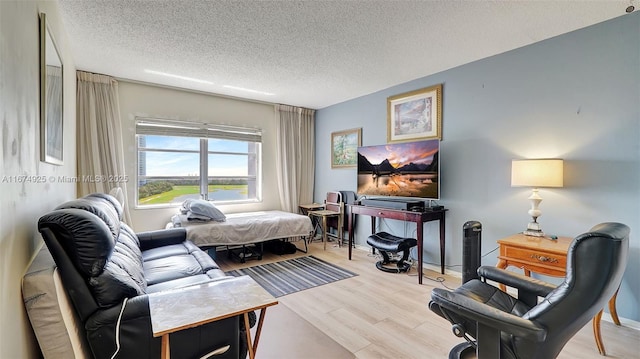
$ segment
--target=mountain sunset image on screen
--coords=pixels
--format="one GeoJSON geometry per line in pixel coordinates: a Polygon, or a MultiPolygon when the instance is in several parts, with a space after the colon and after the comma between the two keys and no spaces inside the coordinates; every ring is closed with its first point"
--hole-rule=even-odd
{"type": "Polygon", "coordinates": [[[383,196],[416,197],[427,199],[439,199],[439,139],[432,140],[359,147],[358,152],[358,181],[357,192],[359,196],[383,196]]]}

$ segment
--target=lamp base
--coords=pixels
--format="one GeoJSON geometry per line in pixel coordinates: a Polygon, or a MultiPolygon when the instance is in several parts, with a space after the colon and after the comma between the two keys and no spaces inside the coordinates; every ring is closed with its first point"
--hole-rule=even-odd
{"type": "Polygon", "coordinates": [[[541,231],[539,231],[526,230],[522,232],[524,235],[538,237],[543,237],[545,236],[544,232],[540,230],[541,231]]]}
{"type": "Polygon", "coordinates": [[[522,233],[529,236],[542,237],[544,236],[544,232],[542,230],[540,225],[537,221],[537,218],[534,218],[534,221],[529,223],[526,230],[522,233]]]}

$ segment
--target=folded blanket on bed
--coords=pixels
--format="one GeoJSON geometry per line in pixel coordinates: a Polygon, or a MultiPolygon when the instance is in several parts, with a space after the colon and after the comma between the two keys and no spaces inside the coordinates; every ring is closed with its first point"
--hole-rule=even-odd
{"type": "Polygon", "coordinates": [[[192,221],[192,220],[207,221],[211,220],[221,222],[226,220],[225,214],[217,208],[214,204],[210,202],[205,200],[195,199],[186,199],[182,204],[180,210],[180,214],[185,215],[187,220],[192,221]]]}
{"type": "Polygon", "coordinates": [[[175,228],[180,227],[185,227],[189,223],[203,223],[214,222],[210,218],[194,215],[189,213],[185,214],[176,214],[171,217],[171,223],[175,228]]]}

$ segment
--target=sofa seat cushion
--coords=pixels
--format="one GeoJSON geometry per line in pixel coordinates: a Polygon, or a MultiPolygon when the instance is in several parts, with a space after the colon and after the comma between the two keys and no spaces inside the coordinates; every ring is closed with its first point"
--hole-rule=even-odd
{"type": "Polygon", "coordinates": [[[197,252],[192,254],[177,255],[146,261],[143,264],[145,278],[147,286],[153,285],[158,283],[201,274],[206,275],[208,271],[218,268],[214,261],[203,252],[204,256],[200,255],[197,252]]]}
{"type": "Polygon", "coordinates": [[[142,253],[142,261],[148,261],[168,257],[176,255],[183,255],[201,252],[201,249],[200,249],[190,241],[183,241],[182,243],[163,246],[145,250],[142,253]]]}
{"type": "Polygon", "coordinates": [[[217,270],[214,276],[211,276],[211,274],[204,274],[196,275],[158,283],[147,287],[147,291],[150,295],[150,293],[160,292],[168,290],[182,288],[187,287],[193,285],[201,284],[209,282],[218,278],[223,278],[228,277],[221,270],[217,270]]]}

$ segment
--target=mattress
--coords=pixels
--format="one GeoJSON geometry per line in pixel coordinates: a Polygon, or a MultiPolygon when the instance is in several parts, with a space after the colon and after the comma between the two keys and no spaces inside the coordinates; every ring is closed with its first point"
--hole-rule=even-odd
{"type": "Polygon", "coordinates": [[[176,215],[172,220],[174,227],[186,227],[188,240],[201,247],[212,246],[227,246],[258,243],[274,239],[298,237],[308,237],[313,230],[312,222],[308,216],[281,211],[275,210],[271,211],[262,211],[227,214],[224,222],[211,222],[191,221],[187,220],[186,215],[176,215]]]}

